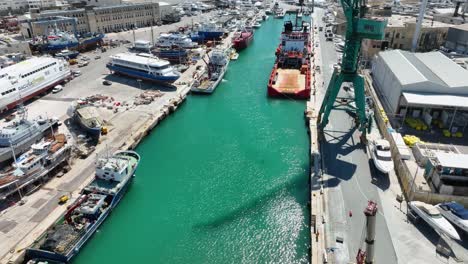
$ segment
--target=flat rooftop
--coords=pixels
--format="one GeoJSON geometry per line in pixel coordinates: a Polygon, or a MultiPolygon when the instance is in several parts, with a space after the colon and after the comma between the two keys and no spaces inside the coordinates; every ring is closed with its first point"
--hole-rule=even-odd
{"type": "MultiPolygon", "coordinates": [[[[412,24],[416,23],[416,17],[411,16],[397,15],[396,16],[395,14],[388,18],[388,22],[387,27],[404,27],[406,23],[407,24],[412,24]]],[[[450,27],[454,25],[452,25],[436,21],[428,20],[429,19],[424,19],[423,23],[423,27],[450,27]]]]}

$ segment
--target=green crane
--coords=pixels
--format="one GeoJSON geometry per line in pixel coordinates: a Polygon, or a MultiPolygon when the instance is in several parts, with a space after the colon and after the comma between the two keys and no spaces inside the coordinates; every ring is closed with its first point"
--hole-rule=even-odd
{"type": "Polygon", "coordinates": [[[358,65],[358,58],[360,51],[362,39],[383,39],[384,35],[384,31],[387,21],[374,19],[364,18],[367,8],[363,0],[340,0],[346,18],[347,26],[341,70],[335,67],[334,71],[325,95],[319,114],[319,126],[321,129],[325,128],[329,121],[330,112],[334,109],[348,110],[356,113],[357,123],[361,132],[365,135],[367,119],[365,108],[364,78],[357,73],[358,65]],[[336,103],[337,96],[344,82],[351,82],[354,86],[354,98],[339,98],[347,104],[336,103]],[[354,101],[355,107],[349,104],[354,101]]]}

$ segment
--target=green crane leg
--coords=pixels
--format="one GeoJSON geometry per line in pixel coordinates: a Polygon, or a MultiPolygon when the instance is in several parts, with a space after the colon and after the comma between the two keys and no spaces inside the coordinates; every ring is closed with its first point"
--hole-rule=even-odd
{"type": "Polygon", "coordinates": [[[320,128],[322,129],[328,125],[330,112],[333,110],[336,98],[339,92],[342,85],[344,79],[344,75],[339,72],[337,68],[335,68],[324,98],[321,107],[319,114],[319,118],[320,128]]]}
{"type": "Polygon", "coordinates": [[[354,91],[354,95],[356,107],[357,116],[360,127],[359,128],[361,132],[366,133],[367,118],[365,108],[365,99],[364,82],[364,78],[360,75],[356,75],[353,79],[354,91]]]}

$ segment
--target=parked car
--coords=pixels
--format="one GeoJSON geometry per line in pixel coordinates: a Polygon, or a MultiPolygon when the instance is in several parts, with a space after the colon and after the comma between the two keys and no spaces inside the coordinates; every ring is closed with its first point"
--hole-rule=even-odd
{"type": "Polygon", "coordinates": [[[101,56],[98,55],[96,56],[95,57],[96,60],[101,59],[101,56]]]}
{"type": "Polygon", "coordinates": [[[112,85],[112,82],[108,81],[109,80],[104,80],[103,83],[103,85],[109,86],[112,85]]]}
{"type": "Polygon", "coordinates": [[[52,89],[52,93],[57,93],[63,90],[63,86],[62,85],[58,85],[56,86],[52,89]]]}
{"type": "Polygon", "coordinates": [[[73,75],[76,77],[81,76],[81,71],[77,70],[73,72],[73,75]]]}

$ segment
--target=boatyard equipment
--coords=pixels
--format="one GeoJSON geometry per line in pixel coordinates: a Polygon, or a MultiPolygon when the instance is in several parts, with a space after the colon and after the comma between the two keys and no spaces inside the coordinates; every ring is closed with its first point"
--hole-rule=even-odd
{"type": "Polygon", "coordinates": [[[360,127],[361,132],[365,135],[365,131],[367,124],[367,119],[365,107],[364,78],[357,73],[358,61],[362,39],[372,39],[381,40],[384,36],[384,31],[387,20],[364,18],[368,8],[363,1],[357,0],[341,0],[341,4],[347,21],[347,26],[344,51],[342,58],[342,68],[336,67],[335,68],[319,113],[319,123],[321,130],[328,124],[330,112],[335,109],[347,110],[356,113],[357,123],[360,127]],[[352,82],[354,85],[354,98],[338,98],[341,103],[336,103],[337,96],[344,82],[352,82]],[[346,103],[342,103],[345,99],[346,103]],[[355,105],[351,104],[353,101],[355,105]]]}

